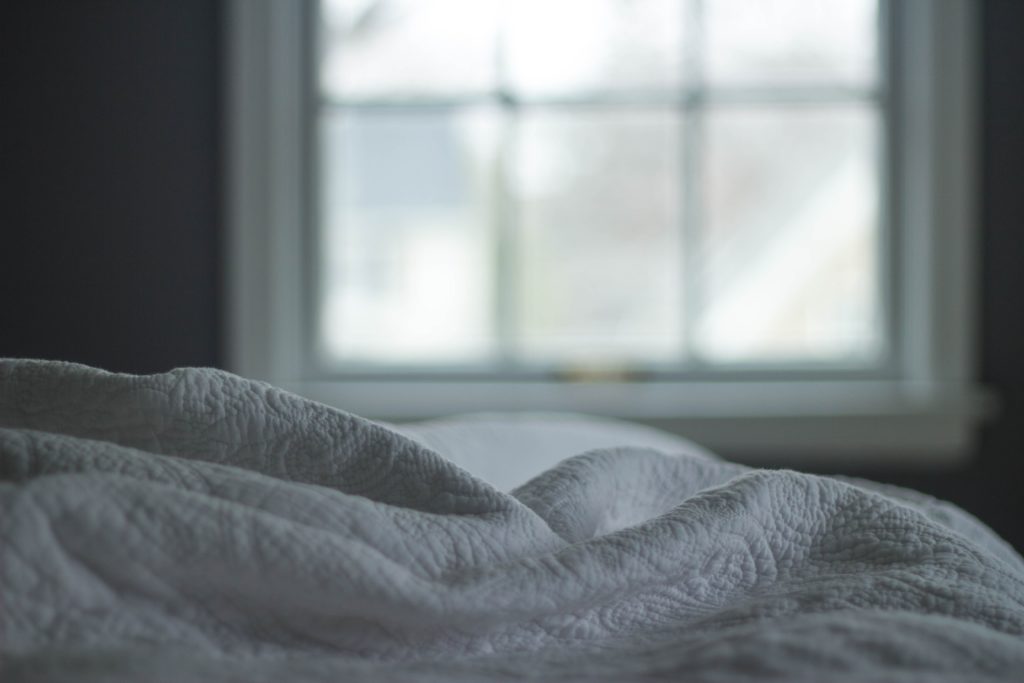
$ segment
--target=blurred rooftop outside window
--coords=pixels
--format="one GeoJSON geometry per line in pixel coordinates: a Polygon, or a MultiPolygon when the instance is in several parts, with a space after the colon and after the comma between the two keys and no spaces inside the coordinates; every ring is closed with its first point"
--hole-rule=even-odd
{"type": "Polygon", "coordinates": [[[883,199],[885,115],[881,102],[878,0],[323,0],[320,5],[316,124],[320,265],[317,340],[321,355],[333,366],[390,370],[443,368],[501,369],[597,366],[675,370],[752,365],[870,367],[886,354],[883,199]]]}

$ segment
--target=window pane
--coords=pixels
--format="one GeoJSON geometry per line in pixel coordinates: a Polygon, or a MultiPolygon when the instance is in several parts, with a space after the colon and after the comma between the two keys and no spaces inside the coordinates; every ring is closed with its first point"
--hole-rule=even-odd
{"type": "Polygon", "coordinates": [[[337,359],[389,363],[464,363],[482,360],[493,351],[491,314],[493,237],[490,227],[490,209],[494,170],[496,114],[479,109],[454,114],[405,111],[398,113],[369,113],[327,117],[322,124],[324,235],[324,264],[321,333],[327,355],[337,359]]]}
{"type": "Polygon", "coordinates": [[[683,23],[683,3],[678,0],[556,0],[520,0],[506,4],[504,41],[506,70],[513,89],[527,95],[558,95],[589,91],[661,89],[677,86],[681,75],[683,23]]]}
{"type": "Polygon", "coordinates": [[[722,361],[862,359],[878,351],[881,333],[876,300],[877,263],[876,116],[868,106],[717,107],[708,112],[706,122],[706,174],[704,188],[704,221],[700,247],[702,307],[698,314],[696,340],[698,353],[709,359],[722,361]]]}
{"type": "Polygon", "coordinates": [[[321,68],[321,86],[327,95],[338,98],[362,98],[378,96],[411,97],[430,95],[455,95],[489,91],[495,86],[496,44],[496,0],[324,0],[322,5],[324,50],[321,68]]]}
{"type": "Polygon", "coordinates": [[[527,359],[578,362],[675,359],[680,355],[682,299],[679,233],[680,208],[679,119],[673,110],[570,110],[526,113],[521,120],[515,178],[519,201],[520,245],[518,256],[517,300],[521,350],[527,359]]]}
{"type": "Polygon", "coordinates": [[[877,0],[714,0],[703,4],[704,28],[706,32],[706,76],[712,85],[758,85],[810,83],[864,85],[873,83],[876,63],[877,0]]]}

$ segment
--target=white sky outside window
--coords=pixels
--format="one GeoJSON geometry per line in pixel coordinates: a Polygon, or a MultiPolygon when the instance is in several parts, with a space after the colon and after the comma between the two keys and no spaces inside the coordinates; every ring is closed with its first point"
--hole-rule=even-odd
{"type": "Polygon", "coordinates": [[[677,0],[648,0],[644,2],[624,2],[620,0],[523,0],[503,3],[502,51],[499,57],[507,72],[510,88],[525,95],[561,96],[576,93],[617,92],[639,89],[678,88],[682,79],[682,51],[686,19],[684,3],[677,0]]]}
{"type": "Polygon", "coordinates": [[[877,84],[877,9],[875,0],[517,0],[327,0],[323,3],[319,117],[321,268],[320,346],[336,364],[389,368],[606,365],[684,368],[690,364],[811,363],[869,364],[886,350],[880,299],[880,111],[872,93],[877,84]]]}
{"type": "Polygon", "coordinates": [[[561,109],[524,113],[521,117],[514,189],[518,202],[519,248],[515,256],[516,315],[522,334],[515,351],[530,360],[581,363],[671,361],[678,357],[682,344],[683,309],[680,235],[681,195],[676,184],[679,172],[678,141],[682,128],[673,112],[665,108],[600,109],[578,111],[561,109]]]}
{"type": "Polygon", "coordinates": [[[700,232],[699,285],[705,293],[696,320],[696,344],[706,358],[725,361],[756,357],[787,359],[869,358],[880,350],[880,321],[876,318],[877,276],[877,119],[868,107],[849,105],[801,105],[797,106],[714,107],[708,110],[706,132],[707,168],[704,178],[704,218],[700,232]]]}

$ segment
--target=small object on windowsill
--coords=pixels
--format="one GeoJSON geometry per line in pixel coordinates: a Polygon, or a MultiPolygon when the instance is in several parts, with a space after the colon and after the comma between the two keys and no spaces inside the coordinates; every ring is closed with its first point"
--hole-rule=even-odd
{"type": "Polygon", "coordinates": [[[651,372],[628,366],[622,365],[594,363],[569,365],[553,370],[551,374],[552,378],[557,381],[571,383],[619,383],[648,381],[653,377],[651,372]]]}

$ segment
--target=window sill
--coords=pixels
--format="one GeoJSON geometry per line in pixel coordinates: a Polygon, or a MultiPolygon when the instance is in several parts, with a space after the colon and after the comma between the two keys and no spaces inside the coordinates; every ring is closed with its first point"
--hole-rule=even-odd
{"type": "Polygon", "coordinates": [[[309,381],[280,384],[284,389],[368,418],[392,421],[409,421],[478,412],[568,412],[631,420],[677,433],[721,454],[741,453],[747,460],[769,462],[784,458],[787,464],[834,461],[839,456],[845,464],[883,464],[897,466],[954,466],[969,459],[975,425],[993,412],[995,401],[984,389],[972,386],[911,384],[892,381],[833,382],[746,382],[742,383],[622,382],[591,383],[395,381],[371,382],[309,381]]]}

